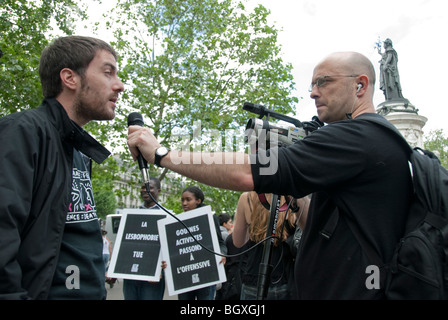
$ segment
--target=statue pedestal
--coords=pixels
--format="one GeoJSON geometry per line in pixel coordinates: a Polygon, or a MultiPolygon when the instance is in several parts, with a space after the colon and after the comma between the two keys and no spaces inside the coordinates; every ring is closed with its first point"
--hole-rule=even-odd
{"type": "Polygon", "coordinates": [[[387,101],[379,105],[377,109],[377,113],[382,115],[394,125],[401,133],[412,147],[418,147],[423,148],[423,128],[428,119],[425,117],[417,114],[418,109],[417,109],[407,100],[406,99],[399,101],[387,101]]]}
{"type": "Polygon", "coordinates": [[[403,98],[403,99],[392,100],[388,100],[378,105],[377,112],[377,113],[382,115],[385,116],[393,112],[398,112],[411,113],[418,114],[419,109],[416,109],[414,105],[409,102],[409,100],[403,98]]]}

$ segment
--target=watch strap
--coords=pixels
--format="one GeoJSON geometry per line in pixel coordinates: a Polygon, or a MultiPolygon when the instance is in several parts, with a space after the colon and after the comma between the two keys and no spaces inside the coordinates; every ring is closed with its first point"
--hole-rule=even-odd
{"type": "Polygon", "coordinates": [[[166,156],[169,153],[170,149],[166,148],[167,152],[162,155],[159,155],[157,151],[161,148],[165,148],[163,147],[158,147],[160,148],[156,149],[154,163],[157,167],[164,167],[160,165],[162,158],[166,156]]]}

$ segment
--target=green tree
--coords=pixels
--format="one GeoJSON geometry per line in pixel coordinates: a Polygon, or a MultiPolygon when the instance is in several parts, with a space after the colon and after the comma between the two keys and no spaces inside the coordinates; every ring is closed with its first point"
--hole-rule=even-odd
{"type": "Polygon", "coordinates": [[[94,188],[95,203],[98,217],[104,219],[109,214],[114,214],[117,207],[116,194],[115,196],[113,185],[113,180],[104,179],[98,178],[93,178],[92,180],[93,190],[94,188]]]}
{"type": "MultiPolygon", "coordinates": [[[[121,77],[127,85],[115,124],[117,130],[114,136],[107,124],[95,123],[96,129],[109,139],[113,137],[115,147],[126,141],[126,116],[133,111],[140,112],[162,143],[171,146],[179,142],[179,134],[193,137],[194,121],[200,121],[203,129],[220,131],[224,139],[225,129],[237,129],[246,124],[248,118],[254,116],[241,109],[245,101],[263,104],[281,113],[291,113],[298,99],[292,95],[294,88],[291,64],[284,63],[280,55],[281,49],[277,42],[278,29],[267,24],[269,11],[261,5],[248,13],[241,2],[230,0],[176,0],[151,1],[147,0],[120,0],[115,10],[110,14],[108,26],[114,30],[116,38],[115,46],[121,54],[121,77]]],[[[218,193],[209,193],[215,204],[226,202],[233,208],[222,208],[233,213],[239,194],[222,190],[218,193]]],[[[202,151],[207,150],[206,141],[212,146],[212,141],[202,140],[202,151]]],[[[164,177],[164,173],[153,170],[154,174],[164,177]]],[[[187,180],[185,184],[195,183],[187,180]]]]}
{"type": "Polygon", "coordinates": [[[436,153],[438,157],[441,162],[442,166],[448,169],[448,136],[445,135],[443,129],[439,129],[437,130],[433,130],[425,137],[424,148],[431,151],[436,153]]]}
{"type": "Polygon", "coordinates": [[[42,100],[41,86],[38,73],[38,69],[41,52],[56,34],[73,34],[74,21],[85,19],[86,15],[81,1],[69,0],[50,0],[46,1],[32,0],[1,0],[0,13],[0,50],[4,53],[0,60],[0,116],[19,111],[34,108],[39,105],[42,100]]]}

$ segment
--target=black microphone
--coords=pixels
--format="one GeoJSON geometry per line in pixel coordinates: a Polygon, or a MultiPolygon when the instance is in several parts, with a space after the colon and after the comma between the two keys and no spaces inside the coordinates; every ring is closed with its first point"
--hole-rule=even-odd
{"type": "MultiPolygon", "coordinates": [[[[148,166],[147,162],[140,153],[137,157],[139,168],[142,173],[143,179],[143,183],[144,181],[145,185],[149,185],[149,181],[148,166]]],[[[143,118],[141,114],[137,112],[133,112],[128,115],[128,127],[132,125],[144,126],[144,123],[143,118]]]]}
{"type": "Polygon", "coordinates": [[[303,127],[303,125],[300,120],[290,117],[269,109],[262,105],[248,102],[243,103],[243,109],[252,113],[258,114],[261,118],[265,116],[271,116],[276,119],[285,121],[293,124],[297,127],[303,127]]]}

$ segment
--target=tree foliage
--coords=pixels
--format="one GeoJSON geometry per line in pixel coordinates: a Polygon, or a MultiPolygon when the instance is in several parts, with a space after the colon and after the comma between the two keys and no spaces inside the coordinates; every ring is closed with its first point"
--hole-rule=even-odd
{"type": "MultiPolygon", "coordinates": [[[[116,39],[115,46],[120,53],[121,77],[126,83],[127,90],[123,95],[116,126],[124,128],[127,115],[134,110],[140,112],[161,142],[168,146],[178,143],[180,136],[193,138],[197,122],[206,130],[214,130],[221,133],[222,142],[218,141],[218,148],[223,146],[226,130],[244,127],[248,118],[254,116],[241,109],[245,101],[263,104],[281,113],[291,113],[298,99],[292,95],[294,88],[291,65],[284,62],[280,55],[281,49],[277,42],[278,30],[266,22],[270,12],[261,5],[248,13],[242,3],[231,0],[176,0],[151,1],[147,0],[121,0],[110,16],[108,26],[114,30],[116,39]]],[[[203,186],[215,205],[223,206],[218,210],[233,212],[239,194],[223,190],[216,191],[203,186]]],[[[111,138],[109,125],[96,124],[96,129],[111,138]]],[[[198,141],[203,151],[209,150],[211,143],[207,138],[198,141]]],[[[125,142],[123,130],[113,137],[118,144],[125,142]]],[[[186,179],[182,185],[197,184],[186,179]]],[[[153,174],[161,176],[160,171],[153,170],[153,174]]]]}
{"type": "Polygon", "coordinates": [[[448,136],[444,136],[444,132],[441,128],[437,130],[433,130],[425,137],[424,148],[433,152],[435,152],[441,162],[442,166],[448,169],[448,136]]]}
{"type": "Polygon", "coordinates": [[[249,101],[261,103],[271,106],[281,112],[292,112],[292,103],[298,100],[290,95],[294,85],[291,72],[291,65],[284,63],[279,55],[280,49],[277,43],[277,30],[273,27],[268,26],[266,21],[269,11],[260,5],[248,15],[241,4],[236,4],[231,0],[220,1],[214,0],[198,1],[194,0],[134,1],[121,0],[118,8],[124,12],[115,23],[126,24],[124,28],[116,29],[116,47],[123,53],[122,60],[124,67],[120,76],[127,82],[129,89],[125,96],[127,107],[120,109],[124,117],[128,111],[137,109],[149,120],[156,134],[169,143],[172,131],[177,128],[192,128],[193,121],[200,120],[210,129],[222,130],[241,125],[247,118],[247,114],[241,111],[242,102],[249,101]]]}
{"type": "Polygon", "coordinates": [[[0,116],[19,111],[37,107],[42,99],[41,86],[38,73],[38,69],[41,52],[48,44],[54,36],[53,32],[60,34],[71,34],[74,30],[74,20],[87,18],[82,8],[81,1],[69,0],[48,0],[43,1],[35,0],[1,0],[0,13],[0,49],[4,55],[0,58],[0,116]]]}
{"type": "Polygon", "coordinates": [[[105,179],[101,177],[93,177],[92,180],[92,184],[94,187],[95,204],[98,217],[104,219],[105,219],[107,215],[115,213],[117,207],[117,203],[116,196],[114,192],[113,184],[113,180],[109,179],[105,179]]]}

